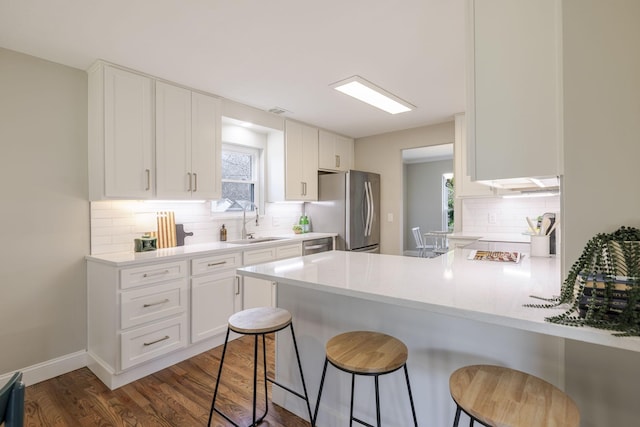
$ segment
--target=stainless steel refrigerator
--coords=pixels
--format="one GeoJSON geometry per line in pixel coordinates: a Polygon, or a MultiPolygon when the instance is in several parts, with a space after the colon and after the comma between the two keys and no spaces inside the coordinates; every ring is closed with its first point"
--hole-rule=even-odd
{"type": "Polygon", "coordinates": [[[310,218],[314,231],[321,232],[334,232],[339,234],[336,240],[336,249],[341,250],[369,252],[379,253],[380,235],[380,174],[351,170],[347,172],[324,174],[318,176],[318,202],[307,203],[306,213],[310,218]]]}

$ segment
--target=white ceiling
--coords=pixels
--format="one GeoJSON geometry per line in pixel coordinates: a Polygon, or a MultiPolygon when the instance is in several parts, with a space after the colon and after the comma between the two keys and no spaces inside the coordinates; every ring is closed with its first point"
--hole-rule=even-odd
{"type": "Polygon", "coordinates": [[[188,0],[0,0],[0,46],[85,70],[98,58],[265,110],[280,107],[290,112],[286,116],[356,138],[452,120],[453,114],[464,111],[464,0],[188,0]],[[391,116],[329,88],[329,84],[357,74],[416,106],[416,110],[391,116]]]}

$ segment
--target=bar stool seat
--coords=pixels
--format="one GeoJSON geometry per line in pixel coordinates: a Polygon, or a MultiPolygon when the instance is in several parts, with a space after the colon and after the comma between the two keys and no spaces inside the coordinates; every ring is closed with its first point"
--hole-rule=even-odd
{"type": "Polygon", "coordinates": [[[256,426],[263,421],[268,412],[267,389],[267,382],[274,384],[297,396],[306,402],[310,422],[312,419],[312,415],[294,331],[291,314],[285,309],[273,307],[259,307],[241,311],[232,315],[228,320],[228,325],[211,407],[208,424],[210,426],[214,410],[234,426],[239,427],[230,417],[219,410],[215,405],[230,333],[231,331],[241,334],[254,336],[254,352],[253,399],[252,426],[256,426]],[[288,327],[290,328],[303,389],[303,394],[277,382],[267,376],[266,349],[265,335],[283,330],[288,327]],[[257,400],[258,337],[262,336],[265,408],[264,414],[257,418],[256,404],[257,400]]]}
{"type": "Polygon", "coordinates": [[[495,427],[579,427],[580,415],[577,406],[567,394],[551,384],[541,379],[523,372],[499,366],[485,365],[474,365],[460,368],[451,375],[449,383],[451,395],[457,406],[453,427],[458,426],[461,410],[471,417],[470,427],[476,421],[486,426],[495,427]]]}
{"type": "Polygon", "coordinates": [[[370,331],[352,331],[335,336],[326,343],[326,355],[319,393],[312,425],[316,424],[321,397],[328,363],[345,372],[352,374],[350,420],[368,426],[372,425],[353,417],[353,410],[355,379],[355,375],[365,375],[374,376],[375,380],[376,410],[377,425],[380,426],[380,405],[378,376],[391,373],[404,368],[405,377],[415,426],[417,427],[417,423],[406,363],[408,358],[408,351],[406,345],[401,341],[389,335],[370,331]]]}

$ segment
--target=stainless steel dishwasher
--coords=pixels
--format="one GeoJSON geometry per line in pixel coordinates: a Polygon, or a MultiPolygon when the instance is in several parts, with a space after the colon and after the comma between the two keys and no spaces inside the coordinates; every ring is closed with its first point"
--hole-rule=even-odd
{"type": "Polygon", "coordinates": [[[325,238],[320,238],[309,240],[303,241],[302,248],[302,255],[308,255],[321,252],[330,251],[333,249],[333,237],[327,237],[325,238]]]}

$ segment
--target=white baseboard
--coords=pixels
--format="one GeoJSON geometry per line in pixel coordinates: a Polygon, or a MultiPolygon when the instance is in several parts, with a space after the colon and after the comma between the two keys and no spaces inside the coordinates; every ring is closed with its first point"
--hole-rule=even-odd
{"type": "MultiPolygon", "coordinates": [[[[26,386],[32,385],[55,377],[81,368],[87,366],[87,352],[84,350],[66,355],[24,368],[17,370],[23,373],[23,381],[26,386]]],[[[14,374],[11,372],[0,376],[0,384],[4,383],[14,374]]]]}

